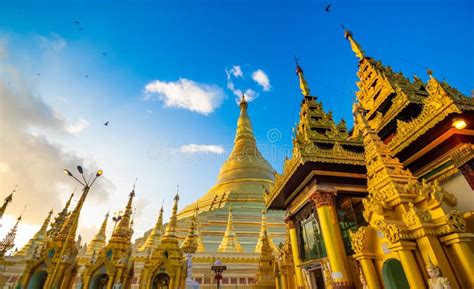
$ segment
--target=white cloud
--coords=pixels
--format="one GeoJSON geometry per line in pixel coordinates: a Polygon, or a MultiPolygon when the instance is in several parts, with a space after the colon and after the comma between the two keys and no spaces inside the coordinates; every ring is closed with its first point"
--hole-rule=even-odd
{"type": "Polygon", "coordinates": [[[235,99],[238,104],[243,96],[241,95],[245,95],[247,101],[250,102],[254,100],[258,95],[259,94],[255,91],[249,88],[244,91],[236,87],[233,81],[232,82],[232,77],[238,78],[240,75],[241,79],[243,77],[243,73],[240,66],[235,66],[235,65],[229,70],[225,69],[227,80],[227,87],[236,97],[235,99]]]}
{"type": "Polygon", "coordinates": [[[59,52],[63,50],[67,45],[67,43],[59,34],[55,33],[51,33],[50,36],[51,37],[39,36],[40,47],[46,50],[50,50],[54,52],[59,52]]]}
{"type": "MultiPolygon", "coordinates": [[[[79,130],[85,125],[85,121],[80,121],[75,125],[70,125],[62,115],[55,111],[29,88],[30,84],[21,79],[21,74],[13,67],[2,61],[0,65],[0,74],[11,80],[13,85],[9,85],[4,81],[0,80],[0,155],[1,159],[0,180],[0,192],[10,192],[16,183],[19,187],[14,195],[14,200],[7,210],[7,214],[16,214],[22,210],[25,204],[34,209],[27,209],[23,221],[37,224],[43,220],[49,210],[54,206],[56,210],[62,207],[68,195],[76,185],[71,179],[64,177],[63,168],[73,168],[79,164],[84,164],[88,171],[94,171],[97,167],[93,161],[85,159],[73,153],[65,151],[59,144],[53,142],[44,132],[52,132],[67,133],[69,127],[79,130]],[[35,207],[35,204],[48,204],[45,206],[35,207]]],[[[113,187],[108,179],[104,177],[97,183],[96,192],[90,197],[106,201],[113,187]]]]}
{"type": "Polygon", "coordinates": [[[270,81],[267,75],[263,70],[259,69],[252,73],[252,79],[260,85],[263,89],[263,91],[269,91],[271,87],[270,82],[270,81]]]}
{"type": "Polygon", "coordinates": [[[224,92],[218,86],[199,83],[185,78],[182,78],[173,82],[167,82],[156,80],[149,83],[145,86],[145,100],[154,99],[155,93],[159,100],[163,101],[166,107],[172,107],[181,108],[196,112],[205,115],[207,115],[220,106],[224,98],[224,92]]]}
{"type": "Polygon", "coordinates": [[[66,128],[67,131],[72,134],[77,134],[81,132],[86,128],[89,126],[89,122],[85,119],[84,118],[80,118],[78,122],[76,123],[69,124],[66,128]]]}
{"type": "Polygon", "coordinates": [[[219,145],[206,145],[191,144],[187,145],[184,145],[179,148],[179,152],[189,154],[198,153],[206,153],[223,154],[225,151],[223,147],[219,145]]]}
{"type": "Polygon", "coordinates": [[[229,70],[229,74],[230,72],[234,77],[238,78],[240,78],[238,77],[243,78],[243,73],[240,66],[236,65],[235,65],[229,70]]]}

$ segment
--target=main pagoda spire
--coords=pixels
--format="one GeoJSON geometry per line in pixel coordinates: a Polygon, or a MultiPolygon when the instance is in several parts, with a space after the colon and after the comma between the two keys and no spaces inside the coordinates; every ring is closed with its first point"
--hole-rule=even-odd
{"type": "Polygon", "coordinates": [[[243,248],[241,246],[234,228],[233,222],[232,207],[233,206],[230,206],[228,216],[227,227],[222,240],[218,249],[219,252],[243,252],[243,248]]]}

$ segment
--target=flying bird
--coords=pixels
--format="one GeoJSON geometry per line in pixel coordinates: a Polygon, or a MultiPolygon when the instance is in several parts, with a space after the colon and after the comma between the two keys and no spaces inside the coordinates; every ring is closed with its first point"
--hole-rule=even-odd
{"type": "Polygon", "coordinates": [[[77,20],[75,20],[74,23],[79,24],[81,23],[77,20]]]}
{"type": "Polygon", "coordinates": [[[109,123],[109,121],[107,121],[103,124],[108,127],[109,123]]]}
{"type": "Polygon", "coordinates": [[[102,54],[103,56],[107,56],[107,53],[103,52],[102,54]]]}
{"type": "Polygon", "coordinates": [[[331,4],[328,4],[325,9],[325,12],[329,13],[330,11],[331,4]]]}
{"type": "Polygon", "coordinates": [[[79,27],[78,30],[83,30],[83,28],[81,27],[79,27]]]}
{"type": "Polygon", "coordinates": [[[90,76],[86,75],[84,76],[87,78],[90,76]]]}
{"type": "Polygon", "coordinates": [[[40,76],[40,73],[35,74],[38,76],[40,76]]]}

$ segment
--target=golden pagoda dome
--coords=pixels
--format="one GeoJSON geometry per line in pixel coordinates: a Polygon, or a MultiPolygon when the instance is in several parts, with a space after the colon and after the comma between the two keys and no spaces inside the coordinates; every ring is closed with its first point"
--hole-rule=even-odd
{"type": "MultiPolygon", "coordinates": [[[[237,122],[237,129],[233,148],[228,158],[223,164],[218,175],[216,185],[209,190],[205,195],[198,200],[200,211],[210,211],[224,207],[230,198],[232,202],[245,201],[254,201],[258,203],[263,207],[263,190],[273,183],[274,179],[274,170],[270,164],[261,154],[258,149],[250,119],[247,112],[248,103],[243,96],[240,102],[240,115],[237,122]]],[[[177,218],[179,219],[191,217],[196,204],[194,202],[182,210],[177,218]]]]}

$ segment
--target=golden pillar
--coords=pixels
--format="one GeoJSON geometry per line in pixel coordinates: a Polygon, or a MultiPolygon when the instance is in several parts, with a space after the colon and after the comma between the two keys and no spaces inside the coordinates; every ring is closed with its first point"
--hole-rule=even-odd
{"type": "Polygon", "coordinates": [[[456,289],[460,288],[454,272],[448,259],[443,249],[439,240],[436,236],[424,236],[417,239],[418,248],[422,248],[423,252],[421,252],[424,257],[425,264],[429,264],[428,256],[430,256],[431,260],[435,262],[439,268],[443,277],[447,277],[450,282],[452,289],[456,289]]]}
{"type": "Polygon", "coordinates": [[[332,274],[333,284],[333,288],[338,289],[355,288],[351,278],[350,271],[337,216],[334,204],[334,200],[335,190],[320,191],[322,190],[312,193],[311,198],[315,204],[328,257],[332,274]]]}
{"type": "Polygon", "coordinates": [[[456,273],[458,274],[461,285],[464,288],[474,288],[474,265],[473,254],[468,243],[473,241],[474,234],[470,233],[453,233],[446,236],[439,238],[446,246],[448,250],[448,254],[453,261],[452,264],[455,269],[456,273]]]}
{"type": "Polygon", "coordinates": [[[287,278],[287,274],[286,273],[282,273],[280,276],[281,284],[281,288],[284,289],[291,289],[288,286],[287,278]]]}
{"type": "Polygon", "coordinates": [[[377,289],[381,288],[380,283],[377,277],[377,273],[374,265],[373,260],[376,256],[374,254],[360,253],[356,253],[358,254],[353,255],[356,260],[358,260],[361,266],[366,282],[370,289],[377,289]]]}
{"type": "Polygon", "coordinates": [[[289,218],[289,217],[285,219],[285,221],[288,226],[289,233],[290,237],[291,248],[293,259],[296,281],[297,288],[305,288],[305,285],[304,278],[301,266],[302,262],[299,252],[298,247],[298,238],[294,221],[289,218]]]}
{"type": "Polygon", "coordinates": [[[407,278],[410,288],[427,288],[423,280],[422,273],[419,268],[416,261],[412,251],[416,249],[416,244],[413,242],[404,241],[400,241],[394,244],[388,246],[393,252],[397,252],[405,274],[407,278]]]}

